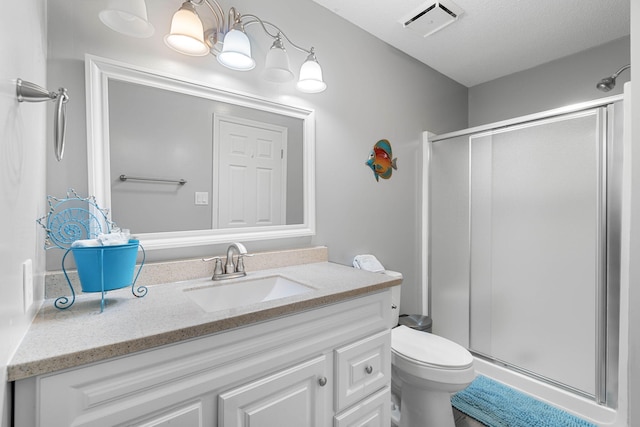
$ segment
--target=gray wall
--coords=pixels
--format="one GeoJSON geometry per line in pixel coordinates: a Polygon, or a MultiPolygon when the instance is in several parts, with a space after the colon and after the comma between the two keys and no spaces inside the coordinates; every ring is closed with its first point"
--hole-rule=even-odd
{"type": "MultiPolygon", "coordinates": [[[[248,31],[255,41],[252,51],[259,62],[255,70],[243,73],[223,69],[213,57],[195,58],[178,54],[168,49],[161,41],[171,16],[158,16],[157,7],[162,2],[147,2],[150,16],[156,26],[156,34],[150,39],[138,40],[115,34],[101,24],[95,15],[82,16],[81,20],[73,19],[93,3],[80,0],[64,0],[74,2],[76,9],[50,18],[50,45],[49,68],[52,85],[68,85],[70,96],[67,159],[61,164],[49,160],[47,175],[47,191],[51,194],[64,194],[69,186],[87,193],[86,140],[84,101],[84,78],[76,65],[86,52],[148,68],[157,68],[173,74],[180,73],[212,85],[313,109],[316,113],[316,172],[317,233],[315,237],[246,243],[249,251],[318,245],[328,245],[330,261],[350,265],[354,255],[362,253],[375,253],[385,266],[404,273],[403,311],[416,312],[420,307],[417,295],[420,268],[419,249],[419,148],[423,130],[441,133],[467,127],[467,88],[410,58],[309,0],[292,2],[284,0],[265,2],[245,0],[234,3],[239,11],[253,13],[281,26],[286,33],[298,43],[307,46],[313,43],[329,89],[320,94],[309,95],[296,92],[292,85],[276,85],[263,82],[258,78],[262,60],[270,44],[255,25],[248,31]],[[398,166],[391,179],[376,182],[370,169],[364,164],[373,145],[383,137],[391,142],[398,166]],[[92,31],[81,33],[82,24],[92,31]],[[112,36],[107,43],[100,38],[112,36]]],[[[187,249],[155,251],[146,255],[152,260],[223,254],[224,246],[212,246],[187,249]]],[[[306,56],[289,48],[293,68],[298,68],[306,56]]],[[[59,255],[49,251],[47,263],[48,269],[59,269],[59,255]]]]}
{"type": "Polygon", "coordinates": [[[11,417],[11,385],[6,382],[6,367],[28,328],[43,296],[44,270],[44,239],[42,230],[34,221],[46,213],[46,197],[44,177],[45,163],[45,152],[53,153],[52,145],[46,144],[47,123],[52,123],[53,108],[45,103],[18,103],[16,96],[16,77],[47,87],[46,58],[47,54],[45,0],[8,3],[0,16],[0,219],[3,231],[0,246],[0,427],[10,427],[11,417]],[[23,313],[23,261],[32,260],[36,302],[27,313],[23,313]]]}
{"type": "Polygon", "coordinates": [[[625,37],[591,49],[517,73],[469,88],[469,127],[481,125],[573,104],[622,93],[624,83],[630,80],[630,73],[627,69],[621,74],[613,91],[605,93],[596,89],[596,85],[602,78],[612,75],[621,67],[630,63],[630,37],[625,37]]]}

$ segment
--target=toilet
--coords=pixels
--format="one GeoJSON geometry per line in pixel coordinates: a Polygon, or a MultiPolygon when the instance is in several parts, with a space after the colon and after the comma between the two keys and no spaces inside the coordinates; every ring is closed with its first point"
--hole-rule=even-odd
{"type": "MultiPolygon", "coordinates": [[[[393,309],[391,339],[392,361],[392,425],[402,427],[455,427],[454,418],[450,400],[451,394],[466,388],[475,377],[472,355],[462,346],[444,338],[430,333],[412,329],[404,325],[398,326],[401,286],[397,286],[392,289],[392,305],[393,309]]],[[[401,277],[400,273],[386,271],[385,273],[397,277],[401,277]]]]}

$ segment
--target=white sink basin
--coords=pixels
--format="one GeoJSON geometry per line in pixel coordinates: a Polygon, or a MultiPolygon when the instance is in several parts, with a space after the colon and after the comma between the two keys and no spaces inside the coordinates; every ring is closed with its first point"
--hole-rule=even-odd
{"type": "Polygon", "coordinates": [[[235,308],[311,292],[313,288],[307,286],[279,275],[243,280],[194,288],[185,289],[185,294],[207,312],[211,312],[235,308]]]}

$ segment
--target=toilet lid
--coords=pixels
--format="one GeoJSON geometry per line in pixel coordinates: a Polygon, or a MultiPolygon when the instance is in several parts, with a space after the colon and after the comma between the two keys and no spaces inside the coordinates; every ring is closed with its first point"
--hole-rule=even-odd
{"type": "Polygon", "coordinates": [[[460,345],[442,337],[425,332],[414,330],[403,325],[392,329],[392,350],[398,354],[419,363],[447,369],[461,369],[470,366],[473,362],[473,358],[469,351],[460,345]]]}

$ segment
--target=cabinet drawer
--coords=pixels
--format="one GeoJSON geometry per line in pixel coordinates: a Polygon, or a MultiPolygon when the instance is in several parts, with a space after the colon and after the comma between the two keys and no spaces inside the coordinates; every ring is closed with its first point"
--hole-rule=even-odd
{"type": "Polygon", "coordinates": [[[383,389],[338,415],[334,419],[334,427],[388,427],[390,424],[390,403],[391,399],[390,386],[383,389]]]}
{"type": "Polygon", "coordinates": [[[376,391],[389,384],[391,379],[391,365],[390,330],[385,330],[349,345],[335,350],[336,381],[335,398],[335,411],[339,412],[376,391]]]}

